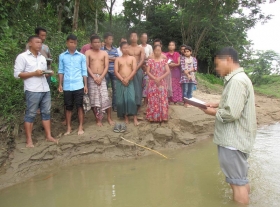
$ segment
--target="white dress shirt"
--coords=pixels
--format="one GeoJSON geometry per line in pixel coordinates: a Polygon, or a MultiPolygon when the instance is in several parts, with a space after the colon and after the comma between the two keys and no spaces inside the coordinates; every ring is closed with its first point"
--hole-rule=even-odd
{"type": "MultiPolygon", "coordinates": [[[[14,70],[14,77],[16,78],[20,78],[19,75],[21,73],[27,73],[34,72],[37,70],[46,70],[47,68],[47,63],[45,57],[39,53],[38,54],[36,58],[29,50],[26,51],[18,55],[15,61],[14,70]]],[[[39,92],[45,92],[50,91],[50,89],[46,79],[45,75],[41,75],[43,76],[35,76],[25,79],[24,80],[24,91],[39,92]]]]}

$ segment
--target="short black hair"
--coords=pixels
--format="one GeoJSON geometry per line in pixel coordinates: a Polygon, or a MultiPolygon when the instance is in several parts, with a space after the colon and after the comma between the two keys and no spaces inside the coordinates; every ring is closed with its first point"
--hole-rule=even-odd
{"type": "Polygon", "coordinates": [[[94,31],[90,33],[90,37],[93,36],[97,35],[94,31]]]}
{"type": "Polygon", "coordinates": [[[119,43],[120,41],[120,44],[122,39],[127,40],[127,38],[125,37],[121,37],[119,43]]]}
{"type": "Polygon", "coordinates": [[[41,27],[39,27],[35,28],[35,31],[34,31],[36,35],[39,35],[40,33],[40,31],[47,32],[46,29],[45,29],[41,27]]]}
{"type": "Polygon", "coordinates": [[[153,51],[154,50],[158,47],[162,48],[161,47],[160,45],[154,45],[153,47],[153,51]]]}
{"type": "Polygon", "coordinates": [[[34,39],[36,39],[34,38],[40,39],[37,35],[33,35],[28,38],[28,42],[30,42],[34,39]]]}
{"type": "Polygon", "coordinates": [[[159,42],[160,44],[161,45],[162,45],[162,41],[158,38],[156,38],[153,42],[153,46],[155,42],[159,42]]]}
{"type": "Polygon", "coordinates": [[[186,47],[188,46],[184,44],[180,46],[180,48],[185,47],[186,47]]]}
{"type": "Polygon", "coordinates": [[[190,46],[186,46],[184,50],[186,51],[187,50],[191,52],[192,52],[192,48],[190,46]]]}
{"type": "Polygon", "coordinates": [[[230,57],[232,58],[234,63],[239,63],[238,52],[232,47],[226,47],[220,50],[220,51],[216,53],[215,57],[220,59],[224,59],[224,58],[229,56],[230,57]]]}
{"type": "Polygon", "coordinates": [[[108,38],[109,37],[113,37],[113,34],[110,32],[106,32],[108,33],[105,33],[103,37],[104,39],[104,40],[108,38]]]}
{"type": "Polygon", "coordinates": [[[96,39],[99,39],[101,42],[101,38],[97,35],[95,35],[91,37],[90,40],[91,42],[96,39]]]}
{"type": "Polygon", "coordinates": [[[73,34],[69,34],[71,35],[68,35],[66,41],[73,40],[77,40],[77,36],[73,34]]]}
{"type": "Polygon", "coordinates": [[[120,47],[121,49],[124,45],[128,45],[128,42],[122,42],[120,43],[120,47]]]}

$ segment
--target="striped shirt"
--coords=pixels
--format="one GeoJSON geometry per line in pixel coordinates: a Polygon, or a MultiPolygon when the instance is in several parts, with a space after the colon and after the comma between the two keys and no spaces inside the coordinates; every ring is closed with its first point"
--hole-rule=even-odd
{"type": "Polygon", "coordinates": [[[216,115],[215,128],[214,139],[213,141],[214,143],[223,147],[231,147],[236,149],[245,153],[250,153],[253,147],[255,140],[257,127],[255,106],[254,91],[251,81],[245,73],[242,67],[235,70],[225,77],[225,82],[224,89],[218,109],[216,115]]]}
{"type": "MultiPolygon", "coordinates": [[[[111,57],[115,57],[113,58],[119,57],[119,55],[117,50],[118,49],[112,46],[110,51],[109,48],[108,50],[105,46],[100,49],[103,50],[107,52],[109,57],[109,58],[111,57]]],[[[109,61],[109,65],[108,72],[114,72],[114,61],[109,61]]]]}

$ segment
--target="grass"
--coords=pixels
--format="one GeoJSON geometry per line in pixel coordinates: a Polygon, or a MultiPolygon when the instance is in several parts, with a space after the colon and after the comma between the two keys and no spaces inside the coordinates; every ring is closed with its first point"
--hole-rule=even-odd
{"type": "Polygon", "coordinates": [[[222,90],[223,83],[223,79],[222,79],[211,74],[207,74],[197,73],[196,76],[198,83],[198,88],[203,90],[204,89],[208,91],[217,92],[221,92],[222,90]]]}
{"type": "Polygon", "coordinates": [[[268,75],[263,77],[259,84],[255,84],[254,86],[255,92],[256,92],[263,95],[270,96],[278,98],[280,98],[280,76],[278,75],[268,75]]]}

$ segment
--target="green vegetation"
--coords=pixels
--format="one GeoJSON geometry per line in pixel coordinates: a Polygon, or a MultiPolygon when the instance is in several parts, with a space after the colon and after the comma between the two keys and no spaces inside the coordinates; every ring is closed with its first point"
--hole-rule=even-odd
{"type": "MultiPolygon", "coordinates": [[[[147,32],[151,43],[155,38],[161,38],[165,49],[170,40],[176,41],[177,45],[186,44],[192,46],[194,56],[198,58],[200,71],[204,73],[213,73],[213,57],[216,51],[225,46],[232,46],[237,49],[242,60],[250,64],[250,43],[247,39],[246,31],[259,22],[269,20],[270,16],[264,15],[260,8],[261,1],[254,1],[246,0],[242,1],[214,0],[208,1],[194,0],[190,1],[182,0],[127,0],[123,2],[124,9],[122,14],[115,15],[115,0],[23,0],[19,1],[11,0],[0,0],[0,71],[0,83],[0,97],[2,101],[0,108],[0,128],[5,124],[14,124],[23,121],[19,117],[23,115],[25,107],[22,80],[16,80],[13,76],[13,66],[16,56],[25,49],[27,38],[34,33],[34,28],[40,26],[46,28],[48,32],[46,43],[50,48],[54,61],[51,68],[57,71],[58,55],[65,50],[65,39],[68,34],[73,33],[77,35],[79,47],[88,42],[90,34],[94,31],[101,36],[106,32],[110,31],[114,34],[116,46],[122,36],[128,36],[128,31],[147,32]]],[[[222,80],[212,75],[206,75],[198,74],[198,80],[214,90],[222,84],[222,80]]],[[[52,98],[57,99],[57,83],[52,83],[52,98]]]]}
{"type": "Polygon", "coordinates": [[[280,76],[278,75],[267,75],[262,78],[262,83],[257,85],[254,85],[254,88],[256,92],[261,94],[278,98],[280,98],[280,76]]]}

